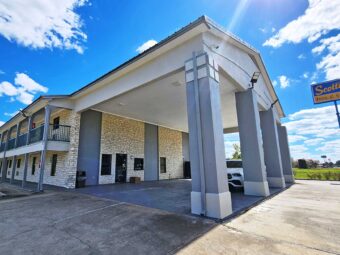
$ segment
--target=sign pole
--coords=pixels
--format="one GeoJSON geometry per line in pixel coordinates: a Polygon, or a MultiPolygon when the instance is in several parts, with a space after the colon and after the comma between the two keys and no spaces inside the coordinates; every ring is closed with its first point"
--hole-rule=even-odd
{"type": "Polygon", "coordinates": [[[340,114],[338,108],[337,102],[335,99],[334,104],[336,109],[336,113],[338,121],[339,127],[340,129],[340,114]]]}

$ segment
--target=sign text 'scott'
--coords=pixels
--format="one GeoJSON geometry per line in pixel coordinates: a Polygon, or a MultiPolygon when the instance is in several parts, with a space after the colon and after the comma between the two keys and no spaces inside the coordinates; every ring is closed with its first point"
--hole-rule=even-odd
{"type": "Polygon", "coordinates": [[[314,104],[316,104],[340,100],[340,79],[336,79],[338,80],[334,80],[321,83],[312,85],[312,91],[314,104]]]}

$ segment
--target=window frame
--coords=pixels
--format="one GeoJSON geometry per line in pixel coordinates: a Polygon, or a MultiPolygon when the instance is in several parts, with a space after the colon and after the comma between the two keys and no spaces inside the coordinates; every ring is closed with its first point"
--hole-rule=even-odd
{"type": "Polygon", "coordinates": [[[55,117],[53,120],[53,130],[59,129],[60,125],[60,117],[58,116],[59,117],[55,117]]]}
{"type": "Polygon", "coordinates": [[[31,175],[35,175],[36,167],[36,161],[37,157],[35,156],[33,156],[32,159],[31,171],[31,175]]]}
{"type": "MultiPolygon", "coordinates": [[[[108,176],[112,175],[112,154],[102,154],[101,159],[101,164],[100,175],[103,176],[108,176]],[[109,164],[107,164],[109,171],[107,172],[102,171],[104,170],[103,167],[104,157],[110,158],[109,159],[109,164]]],[[[105,171],[107,171],[106,168],[105,171]]]]}
{"type": "Polygon", "coordinates": [[[160,157],[160,173],[162,174],[167,173],[166,158],[167,157],[160,157]]]}
{"type": "Polygon", "coordinates": [[[21,158],[17,159],[17,161],[16,168],[20,168],[21,166],[21,158]]]}
{"type": "Polygon", "coordinates": [[[144,158],[134,158],[134,171],[143,171],[144,169],[144,158]],[[142,161],[138,163],[137,163],[136,160],[138,161],[142,161]],[[141,167],[137,167],[140,165],[141,165],[141,167]]]}
{"type": "Polygon", "coordinates": [[[51,169],[50,176],[56,176],[57,165],[58,159],[58,154],[53,154],[51,160],[51,169]]]}

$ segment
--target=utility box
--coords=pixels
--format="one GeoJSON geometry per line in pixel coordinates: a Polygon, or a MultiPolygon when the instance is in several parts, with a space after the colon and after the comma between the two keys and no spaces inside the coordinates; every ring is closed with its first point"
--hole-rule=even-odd
{"type": "Polygon", "coordinates": [[[141,182],[141,178],[139,177],[130,177],[130,183],[140,183],[141,182]]]}

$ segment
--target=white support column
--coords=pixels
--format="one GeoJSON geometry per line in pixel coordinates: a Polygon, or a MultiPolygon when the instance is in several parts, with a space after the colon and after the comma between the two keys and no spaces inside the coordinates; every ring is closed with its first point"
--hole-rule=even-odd
{"type": "Polygon", "coordinates": [[[278,125],[280,148],[282,162],[284,178],[286,183],[293,183],[295,182],[293,173],[292,169],[292,165],[289,147],[288,136],[287,131],[285,126],[278,125]]]}
{"type": "Polygon", "coordinates": [[[262,135],[263,141],[264,157],[266,168],[267,175],[267,179],[269,186],[275,188],[285,188],[285,181],[283,175],[279,142],[277,127],[274,114],[273,108],[268,109],[270,110],[260,112],[260,116],[262,135]]]}
{"type": "Polygon", "coordinates": [[[220,96],[218,69],[217,63],[205,53],[197,55],[194,53],[192,58],[185,63],[186,79],[187,106],[189,131],[189,141],[192,183],[191,202],[191,210],[193,214],[199,214],[214,218],[222,219],[232,213],[231,197],[228,186],[227,173],[225,167],[225,156],[220,96]]]}
{"type": "Polygon", "coordinates": [[[38,186],[38,192],[44,191],[43,190],[43,182],[45,167],[46,155],[48,139],[49,129],[50,123],[51,107],[47,105],[46,107],[45,105],[45,115],[44,124],[43,143],[43,150],[41,151],[40,170],[38,186]]]}
{"type": "Polygon", "coordinates": [[[266,168],[264,162],[264,156],[262,142],[262,137],[260,125],[260,119],[256,94],[253,89],[249,89],[246,91],[236,93],[236,103],[238,123],[243,166],[244,174],[244,192],[246,195],[267,196],[270,194],[266,175],[266,168]]]}
{"type": "MultiPolygon", "coordinates": [[[[25,156],[24,163],[24,167],[22,183],[22,188],[24,188],[26,183],[27,177],[28,164],[29,158],[29,153],[26,153],[25,156]]],[[[30,132],[32,128],[32,126],[33,116],[29,116],[28,119],[27,137],[26,138],[26,145],[28,145],[30,141],[30,132]]]]}

